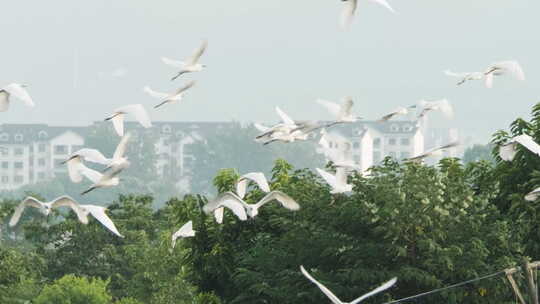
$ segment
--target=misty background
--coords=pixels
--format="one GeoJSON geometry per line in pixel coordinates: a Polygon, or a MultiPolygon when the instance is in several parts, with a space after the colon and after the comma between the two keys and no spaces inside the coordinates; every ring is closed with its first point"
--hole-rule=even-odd
{"type": "Polygon", "coordinates": [[[0,114],[0,123],[46,123],[54,125],[85,125],[103,118],[116,107],[131,103],[142,103],[149,108],[156,102],[141,90],[146,84],[158,91],[171,91],[190,78],[199,81],[180,106],[175,104],[165,111],[149,111],[153,121],[277,121],[273,109],[277,104],[295,119],[328,119],[328,113],[313,101],[318,97],[339,101],[344,94],[354,96],[356,113],[372,120],[398,106],[411,104],[421,99],[448,98],[455,108],[455,120],[432,119],[445,127],[459,127],[462,139],[468,142],[487,142],[493,131],[505,127],[518,116],[526,117],[537,96],[540,44],[536,32],[540,2],[524,0],[427,1],[423,0],[389,1],[399,14],[395,15],[368,1],[360,1],[354,24],[347,33],[339,30],[340,1],[250,1],[246,0],[224,1],[98,1],[65,1],[12,1],[3,3],[3,16],[0,20],[4,45],[0,59],[0,85],[16,82],[27,83],[37,106],[31,110],[16,101],[10,111],[0,114]],[[456,88],[456,79],[445,76],[442,71],[448,68],[458,72],[483,70],[492,61],[517,59],[523,66],[527,79],[524,83],[506,77],[496,79],[494,89],[487,89],[478,80],[456,88]],[[169,80],[177,71],[161,62],[161,55],[183,60],[205,39],[209,40],[209,48],[200,60],[209,66],[204,72],[184,76],[174,83],[169,80]]]}

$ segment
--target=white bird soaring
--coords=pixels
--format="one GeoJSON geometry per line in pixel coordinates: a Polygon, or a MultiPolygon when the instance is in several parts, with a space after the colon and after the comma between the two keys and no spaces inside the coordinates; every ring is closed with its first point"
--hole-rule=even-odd
{"type": "Polygon", "coordinates": [[[163,93],[154,91],[150,88],[147,86],[144,87],[144,91],[148,93],[151,96],[158,99],[162,100],[162,102],[153,107],[156,108],[168,103],[173,103],[180,102],[183,98],[187,90],[194,86],[196,82],[194,81],[190,81],[185,85],[177,90],[173,93],[163,93]]]}
{"type": "MultiPolygon", "coordinates": [[[[236,195],[231,192],[227,192],[220,195],[215,199],[213,201],[209,202],[203,206],[203,211],[207,214],[214,213],[215,218],[217,223],[222,223],[223,217],[223,212],[215,212],[216,210],[224,207],[229,209],[242,221],[247,220],[247,216],[245,208],[242,203],[235,199],[236,195]],[[231,198],[231,194],[233,195],[231,198]]],[[[239,200],[242,201],[242,199],[239,200]]]]}
{"type": "MultiPolygon", "coordinates": [[[[357,5],[358,0],[342,0],[340,1],[345,2],[342,10],[341,19],[341,25],[342,29],[347,29],[350,25],[351,23],[357,8],[358,3],[357,5]]],[[[395,13],[394,9],[392,8],[386,0],[370,0],[370,1],[378,4],[385,7],[393,13],[395,13]]]]}
{"type": "Polygon", "coordinates": [[[520,64],[516,61],[503,61],[501,62],[494,63],[488,67],[484,73],[486,78],[485,83],[487,88],[492,88],[493,84],[493,80],[494,76],[498,76],[508,74],[521,81],[525,80],[525,76],[522,68],[520,64]]]}
{"type": "Polygon", "coordinates": [[[512,161],[517,153],[517,145],[518,143],[525,147],[530,151],[539,156],[540,156],[540,146],[535,142],[533,138],[526,134],[522,134],[513,138],[507,143],[503,145],[499,148],[499,155],[503,160],[508,161],[512,161]]]}
{"type": "Polygon", "coordinates": [[[46,216],[48,216],[53,208],[68,207],[72,209],[76,214],[80,222],[84,223],[84,224],[88,223],[88,220],[84,213],[78,204],[72,199],[68,196],[62,196],[55,199],[49,202],[43,202],[33,197],[29,196],[22,201],[16,208],[10,220],[9,225],[11,227],[15,226],[18,222],[22,214],[26,207],[33,207],[38,209],[46,216]]]}
{"type": "Polygon", "coordinates": [[[0,112],[8,111],[10,102],[10,97],[13,96],[23,101],[27,106],[34,107],[35,105],[32,99],[28,93],[24,88],[28,86],[24,84],[12,83],[0,89],[0,112]]]}
{"type": "Polygon", "coordinates": [[[242,175],[237,181],[236,184],[236,192],[239,197],[243,199],[245,195],[248,183],[251,181],[255,182],[261,190],[267,193],[270,192],[270,187],[264,173],[260,172],[253,172],[242,175]]]}
{"type": "Polygon", "coordinates": [[[396,282],[398,278],[393,278],[380,286],[373,290],[350,302],[343,302],[326,287],[322,284],[316,280],[305,270],[303,266],[300,266],[301,272],[305,276],[313,283],[330,299],[333,304],[355,304],[359,303],[365,299],[376,294],[381,292],[393,286],[396,282]]]}
{"type": "Polygon", "coordinates": [[[82,176],[80,172],[82,161],[88,161],[101,164],[106,165],[105,170],[119,166],[123,166],[126,162],[126,167],[130,165],[127,159],[124,155],[127,147],[127,143],[130,137],[130,133],[124,135],[116,148],[112,158],[106,158],[99,150],[84,148],[73,153],[67,160],[61,163],[67,163],[68,167],[68,171],[71,181],[75,183],[78,183],[82,181],[82,176]]]}
{"type": "Polygon", "coordinates": [[[297,140],[307,140],[308,136],[307,132],[302,131],[303,128],[307,126],[307,123],[297,123],[278,107],[275,108],[276,112],[280,117],[282,122],[275,125],[271,127],[266,127],[259,124],[253,125],[263,133],[256,137],[256,141],[263,142],[264,145],[268,144],[275,141],[289,142],[293,142],[297,140]]]}
{"type": "Polygon", "coordinates": [[[181,238],[194,237],[196,232],[193,228],[192,225],[192,221],[190,221],[185,224],[177,231],[172,235],[172,248],[174,248],[176,243],[177,238],[181,238]]]}
{"type": "Polygon", "coordinates": [[[440,100],[430,101],[422,100],[418,103],[422,110],[418,117],[419,118],[423,118],[430,111],[439,111],[448,118],[452,118],[453,116],[453,108],[447,99],[442,99],[440,100]]]}
{"type": "Polygon", "coordinates": [[[540,199],[540,188],[537,188],[527,194],[525,197],[525,200],[530,201],[536,201],[539,197],[540,199]]]}
{"type": "Polygon", "coordinates": [[[391,112],[386,114],[380,118],[377,122],[385,122],[399,115],[406,115],[410,113],[410,110],[408,109],[415,109],[417,108],[417,104],[406,107],[398,107],[391,112]]]}
{"type": "Polygon", "coordinates": [[[88,222],[87,215],[91,215],[105,227],[113,233],[118,236],[123,238],[124,236],[120,234],[116,227],[114,223],[109,217],[106,213],[107,209],[106,207],[99,206],[95,205],[85,204],[80,204],[79,206],[82,210],[83,214],[86,218],[86,223],[88,222]]]}
{"type": "Polygon", "coordinates": [[[117,186],[120,180],[117,176],[121,171],[129,166],[129,162],[127,161],[117,166],[112,167],[110,170],[103,174],[95,170],[91,169],[87,167],[81,163],[79,166],[80,173],[94,183],[90,188],[81,193],[81,196],[95,189],[99,188],[117,186]]]}
{"type": "Polygon", "coordinates": [[[166,64],[173,67],[182,69],[170,80],[173,81],[180,76],[185,73],[195,72],[202,71],[206,66],[206,65],[198,63],[199,59],[204,53],[208,44],[205,40],[200,47],[194,51],[193,55],[185,61],[179,61],[163,57],[162,56],[162,61],[166,64]]]}
{"type": "MultiPolygon", "coordinates": [[[[300,209],[300,207],[296,201],[286,194],[280,191],[271,191],[255,204],[248,204],[241,198],[232,192],[227,192],[223,194],[218,198],[217,203],[225,201],[236,207],[240,206],[244,208],[244,212],[250,217],[254,217],[258,215],[258,209],[267,203],[274,200],[278,201],[281,205],[287,209],[295,211],[300,209]]],[[[203,209],[206,213],[209,213],[216,209],[215,206],[217,204],[215,201],[204,206],[203,209]]]]}
{"type": "Polygon", "coordinates": [[[352,97],[347,96],[343,98],[343,102],[341,105],[333,102],[328,101],[321,99],[315,101],[320,104],[326,108],[330,113],[336,117],[335,123],[356,122],[358,118],[352,114],[352,108],[354,104],[352,97]]]}
{"type": "Polygon", "coordinates": [[[455,77],[460,79],[457,84],[457,85],[461,85],[468,81],[473,80],[481,80],[485,77],[484,73],[480,72],[465,72],[459,73],[453,72],[449,70],[445,70],[444,73],[448,76],[455,77]]]}
{"type": "Polygon", "coordinates": [[[333,175],[317,167],[316,170],[321,176],[332,188],[330,192],[331,194],[343,193],[352,191],[352,185],[347,183],[347,172],[345,168],[339,167],[336,170],[336,175],[333,175]]]}
{"type": "MultiPolygon", "coordinates": [[[[270,188],[266,178],[263,173],[259,172],[252,172],[241,176],[236,183],[236,193],[242,200],[245,196],[247,187],[249,182],[252,181],[256,183],[261,190],[267,193],[270,192],[270,188]]],[[[216,222],[222,223],[224,208],[225,207],[221,207],[214,210],[214,217],[216,218],[216,222]]]]}
{"type": "Polygon", "coordinates": [[[415,161],[420,162],[425,158],[429,157],[430,156],[437,156],[442,155],[443,151],[450,148],[460,145],[460,141],[455,141],[448,144],[439,147],[435,147],[424,152],[420,154],[404,160],[407,161],[415,161]]]}
{"type": "Polygon", "coordinates": [[[152,125],[149,116],[147,112],[141,104],[131,104],[115,109],[113,115],[105,119],[105,121],[110,120],[112,121],[115,130],[119,136],[124,136],[124,116],[127,114],[133,115],[138,122],[145,128],[150,128],[152,125]]]}

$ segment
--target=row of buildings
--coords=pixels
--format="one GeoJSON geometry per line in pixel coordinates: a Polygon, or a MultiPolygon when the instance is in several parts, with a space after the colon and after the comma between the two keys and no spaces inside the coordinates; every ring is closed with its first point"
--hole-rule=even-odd
{"type": "MultiPolygon", "coordinates": [[[[44,124],[0,124],[0,190],[13,190],[25,185],[46,181],[66,173],[66,166],[61,164],[69,155],[85,146],[86,140],[97,129],[104,126],[102,121],[86,127],[69,127],[51,126],[44,124]]],[[[333,127],[332,132],[339,132],[346,140],[330,143],[331,147],[348,153],[364,170],[379,162],[386,156],[402,159],[418,154],[431,147],[457,138],[456,130],[441,130],[444,132],[436,132],[422,128],[414,121],[392,121],[383,123],[362,121],[355,123],[333,127]]],[[[189,188],[190,164],[196,157],[190,153],[189,146],[198,141],[204,141],[204,138],[216,130],[239,124],[231,122],[153,122],[153,127],[145,130],[135,123],[127,122],[126,126],[134,137],[144,132],[154,137],[156,157],[155,169],[160,177],[174,178],[182,189],[189,188]]],[[[454,156],[459,152],[453,149],[449,155],[454,156]]]]}

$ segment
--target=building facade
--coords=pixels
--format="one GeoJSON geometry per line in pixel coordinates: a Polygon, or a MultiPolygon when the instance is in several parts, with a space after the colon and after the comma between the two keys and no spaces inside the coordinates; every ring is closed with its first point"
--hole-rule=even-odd
{"type": "MultiPolygon", "coordinates": [[[[66,166],[61,164],[69,155],[85,146],[86,138],[104,122],[97,122],[90,126],[84,127],[60,127],[41,124],[8,124],[0,125],[0,190],[13,190],[25,185],[46,181],[68,172],[66,166]]],[[[330,147],[342,151],[364,171],[377,164],[388,155],[398,160],[416,155],[424,151],[426,142],[423,130],[413,121],[393,121],[385,122],[361,121],[356,123],[333,126],[329,131],[341,134],[342,141],[330,143],[330,147]]],[[[241,126],[237,123],[231,122],[153,122],[153,128],[145,129],[135,122],[125,122],[125,128],[136,137],[144,133],[153,137],[156,156],[155,169],[159,176],[174,180],[179,189],[189,189],[190,163],[196,158],[189,146],[198,141],[204,141],[205,137],[220,129],[241,126]]],[[[431,136],[429,141],[437,142],[431,136]]],[[[111,125],[105,125],[108,129],[111,125]]]]}

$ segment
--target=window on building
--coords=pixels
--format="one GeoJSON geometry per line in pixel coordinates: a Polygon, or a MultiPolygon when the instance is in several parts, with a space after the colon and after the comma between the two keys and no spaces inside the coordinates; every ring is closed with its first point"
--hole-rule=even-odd
{"type": "Polygon", "coordinates": [[[412,131],[413,128],[412,125],[407,124],[402,127],[402,128],[404,132],[408,132],[412,131]]]}
{"type": "Polygon", "coordinates": [[[72,152],[78,151],[84,148],[84,146],[80,145],[73,145],[72,148],[72,152]]]}
{"type": "Polygon", "coordinates": [[[410,145],[410,139],[408,138],[401,138],[401,145],[406,146],[410,145]]]}
{"type": "Polygon", "coordinates": [[[354,154],[353,159],[356,164],[359,164],[360,162],[360,157],[359,155],[355,155],[354,154]]]}
{"type": "Polygon", "coordinates": [[[9,183],[9,177],[7,176],[2,176],[1,179],[2,183],[9,183]]]}
{"type": "Polygon", "coordinates": [[[394,138],[390,138],[388,142],[390,146],[391,145],[396,145],[396,139],[394,138]]]}
{"type": "Polygon", "coordinates": [[[40,158],[39,160],[38,158],[38,166],[43,167],[44,167],[46,163],[44,158],[40,158]]]}
{"type": "Polygon", "coordinates": [[[8,156],[9,154],[9,148],[4,147],[3,149],[0,149],[0,155],[4,156],[8,156]]]}
{"type": "Polygon", "coordinates": [[[57,154],[67,154],[68,152],[68,147],[65,145],[58,145],[54,146],[54,153],[57,154]]]}
{"type": "Polygon", "coordinates": [[[48,136],[47,132],[43,131],[41,131],[38,133],[38,137],[41,139],[46,139],[48,136]]]}
{"type": "Polygon", "coordinates": [[[171,126],[167,125],[164,125],[162,128],[162,132],[166,134],[170,134],[171,132],[171,126]]]}
{"type": "Polygon", "coordinates": [[[390,126],[390,130],[393,132],[398,132],[399,130],[399,126],[396,124],[394,124],[390,126]]]}
{"type": "Polygon", "coordinates": [[[381,159],[381,152],[377,151],[373,152],[373,161],[375,162],[379,162],[381,159]]]}
{"type": "Polygon", "coordinates": [[[14,183],[18,184],[23,183],[24,179],[23,176],[19,175],[15,175],[17,176],[14,176],[14,183]]]}
{"type": "Polygon", "coordinates": [[[380,138],[376,138],[373,140],[373,144],[375,148],[379,148],[381,144],[381,140],[380,138]]]}
{"type": "Polygon", "coordinates": [[[3,161],[2,164],[2,169],[9,169],[9,162],[5,161],[3,161]]]}
{"type": "Polygon", "coordinates": [[[0,135],[0,141],[8,141],[9,139],[9,135],[7,133],[3,133],[1,134],[0,135]]]}
{"type": "Polygon", "coordinates": [[[14,154],[15,156],[19,156],[23,155],[23,148],[18,147],[14,149],[14,154]]]}
{"type": "Polygon", "coordinates": [[[45,173],[43,172],[38,172],[38,180],[44,180],[45,178],[45,173]]]}
{"type": "Polygon", "coordinates": [[[46,145],[44,144],[39,144],[38,147],[38,152],[42,153],[46,151],[46,145]]]}
{"type": "Polygon", "coordinates": [[[404,159],[408,158],[410,157],[410,153],[408,152],[401,152],[401,158],[404,159]]]}
{"type": "Polygon", "coordinates": [[[17,134],[14,136],[14,140],[18,142],[24,141],[23,140],[23,135],[21,134],[17,134]]]}
{"type": "Polygon", "coordinates": [[[358,142],[354,142],[353,145],[354,150],[355,149],[359,149],[360,147],[360,143],[358,142]]]}
{"type": "Polygon", "coordinates": [[[22,169],[23,167],[23,162],[15,162],[14,164],[14,168],[17,169],[22,169]]]}

